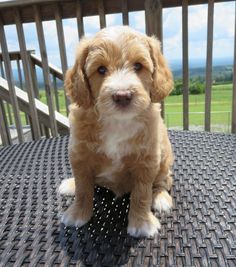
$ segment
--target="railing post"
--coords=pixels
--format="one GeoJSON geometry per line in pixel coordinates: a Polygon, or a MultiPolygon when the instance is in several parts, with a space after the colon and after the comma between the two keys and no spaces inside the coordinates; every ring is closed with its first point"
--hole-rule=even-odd
{"type": "Polygon", "coordinates": [[[55,97],[56,108],[58,112],[60,112],[60,108],[58,95],[58,91],[56,77],[57,76],[53,75],[53,85],[54,89],[55,97]]]}
{"type": "MultiPolygon", "coordinates": [[[[150,35],[154,35],[159,39],[162,44],[162,52],[163,50],[163,42],[162,23],[162,1],[160,0],[145,0],[144,4],[145,8],[145,14],[146,30],[146,34],[150,36],[150,35]]],[[[164,101],[162,101],[161,104],[161,115],[163,119],[165,116],[164,105],[164,101]]]]}
{"type": "Polygon", "coordinates": [[[4,104],[2,100],[0,98],[0,131],[2,143],[4,145],[8,145],[12,144],[10,132],[8,127],[6,113],[5,114],[4,104]]]}
{"type": "MultiPolygon", "coordinates": [[[[36,70],[35,63],[32,57],[30,52],[28,52],[29,61],[30,67],[30,72],[32,76],[32,80],[33,84],[35,98],[40,100],[39,90],[38,85],[37,75],[36,70]]],[[[46,129],[46,126],[42,124],[40,124],[40,135],[42,136],[46,136],[46,134],[44,130],[45,127],[46,129]]],[[[50,138],[50,136],[49,131],[47,127],[47,133],[50,138]]]]}
{"type": "Polygon", "coordinates": [[[15,20],[20,49],[20,52],[25,76],[26,90],[28,94],[29,100],[30,119],[31,125],[32,135],[34,139],[40,139],[41,136],[40,133],[39,121],[37,112],[35,104],[35,99],[33,87],[34,87],[31,74],[30,72],[30,68],[29,57],[27,51],[25,40],[24,32],[20,14],[19,10],[15,9],[15,20]]]}
{"type": "MultiPolygon", "coordinates": [[[[232,133],[236,134],[236,17],[235,15],[234,35],[234,59],[233,76],[233,85],[232,102],[232,114],[231,129],[232,133]]],[[[236,4],[235,6],[235,13],[236,15],[236,4]]]]}
{"type": "Polygon", "coordinates": [[[97,0],[98,10],[99,17],[100,23],[100,27],[101,29],[106,27],[106,20],[105,15],[104,4],[103,0],[97,0]]]}
{"type": "MultiPolygon", "coordinates": [[[[13,122],[10,106],[9,103],[6,103],[8,116],[10,126],[11,124],[12,126],[13,122]]],[[[2,60],[0,60],[0,66],[1,74],[2,78],[5,78],[4,68],[3,67],[2,60]]]]}
{"type": "Polygon", "coordinates": [[[21,123],[19,108],[19,107],[15,91],[14,81],[13,76],[10,59],[7,46],[6,37],[5,35],[3,22],[1,16],[0,17],[0,40],[2,51],[3,60],[5,65],[5,68],[6,76],[9,88],[9,93],[13,111],[18,137],[19,143],[24,142],[24,138],[23,131],[21,123]]]}
{"type": "Polygon", "coordinates": [[[77,23],[78,31],[79,39],[83,38],[81,37],[84,36],[84,25],[83,20],[82,9],[82,5],[81,0],[77,0],[76,3],[76,11],[77,23]]]}
{"type": "Polygon", "coordinates": [[[146,31],[147,35],[154,35],[162,42],[163,37],[162,34],[162,4],[161,0],[145,0],[144,4],[145,8],[145,13],[146,31]]]}
{"type": "MultiPolygon", "coordinates": [[[[20,86],[21,89],[24,90],[23,80],[22,75],[20,63],[20,59],[19,58],[16,60],[17,64],[18,75],[20,86]]],[[[26,112],[25,114],[25,119],[27,125],[28,123],[28,118],[26,112]]]]}
{"type": "Polygon", "coordinates": [[[185,130],[189,130],[189,73],[188,52],[188,0],[183,0],[182,5],[182,43],[183,63],[182,61],[183,67],[183,129],[185,130]]]}
{"type": "Polygon", "coordinates": [[[23,81],[22,74],[21,70],[20,61],[19,59],[16,60],[17,64],[17,67],[18,75],[20,86],[21,89],[24,90],[23,87],[23,81]]]}
{"type": "Polygon", "coordinates": [[[34,93],[35,98],[39,99],[39,92],[38,83],[36,70],[35,65],[32,59],[31,55],[32,54],[28,52],[28,55],[30,67],[30,71],[32,78],[34,93]]]}
{"type": "Polygon", "coordinates": [[[128,10],[128,4],[127,0],[122,0],[122,15],[123,25],[129,25],[129,21],[128,10]]]}
{"type": "Polygon", "coordinates": [[[214,0],[209,0],[208,5],[208,15],[207,36],[207,49],[206,70],[206,77],[205,98],[205,131],[210,131],[211,127],[211,101],[212,81],[212,61],[213,41],[213,31],[214,11],[214,0]]]}
{"type": "MultiPolygon", "coordinates": [[[[67,72],[68,66],[67,61],[65,44],[64,33],[62,23],[62,19],[60,6],[57,5],[55,11],[55,16],[57,31],[58,40],[60,53],[61,63],[63,75],[63,79],[65,80],[66,70],[67,72]]],[[[68,115],[69,111],[68,105],[69,107],[69,101],[65,93],[65,103],[67,115],[68,115]]],[[[59,96],[56,96],[56,100],[58,97],[59,96]]]]}
{"type": "Polygon", "coordinates": [[[36,26],[39,44],[41,57],[42,61],[43,72],[45,87],[45,92],[46,90],[48,109],[49,107],[50,124],[52,135],[54,137],[58,135],[57,126],[55,118],[55,114],[53,98],[53,89],[51,85],[50,77],[50,73],[47,54],[45,41],[43,29],[42,21],[40,13],[39,8],[36,4],[34,7],[34,11],[36,26]]]}

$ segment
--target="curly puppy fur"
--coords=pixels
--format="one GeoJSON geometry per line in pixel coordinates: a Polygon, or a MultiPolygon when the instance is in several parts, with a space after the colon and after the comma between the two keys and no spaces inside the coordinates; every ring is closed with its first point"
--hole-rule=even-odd
{"type": "Polygon", "coordinates": [[[97,33],[94,38],[82,40],[79,45],[74,66],[67,72],[65,86],[72,103],[69,116],[71,128],[69,152],[74,178],[63,181],[59,189],[62,194],[75,194],[75,201],[64,214],[61,221],[67,225],[83,226],[92,217],[94,188],[95,184],[109,188],[119,197],[130,191],[130,208],[128,218],[128,233],[133,236],[153,236],[160,227],[159,220],[152,214],[151,208],[161,211],[169,211],[172,206],[172,199],[168,192],[172,184],[170,170],[173,160],[171,145],[168,138],[167,131],[160,114],[160,102],[169,94],[173,86],[173,80],[171,72],[161,52],[159,41],[154,37],[149,37],[124,26],[104,29],[97,33]]]}

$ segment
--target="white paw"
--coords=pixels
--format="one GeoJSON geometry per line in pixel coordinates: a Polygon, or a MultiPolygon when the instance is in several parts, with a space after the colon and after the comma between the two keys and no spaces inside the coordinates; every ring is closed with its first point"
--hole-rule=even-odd
{"type": "Polygon", "coordinates": [[[62,181],[58,189],[59,194],[63,195],[74,196],[75,194],[75,183],[74,178],[68,178],[70,179],[66,179],[62,181]]]}
{"type": "Polygon", "coordinates": [[[169,212],[171,209],[173,205],[172,202],[172,198],[167,191],[162,191],[157,195],[153,201],[152,208],[160,212],[169,212]]]}
{"type": "Polygon", "coordinates": [[[151,213],[149,220],[144,222],[141,226],[138,227],[132,226],[129,225],[127,230],[128,234],[134,237],[151,237],[158,233],[158,229],[162,228],[161,227],[159,220],[152,214],[151,213]]]}
{"type": "Polygon", "coordinates": [[[62,217],[61,220],[61,222],[65,224],[65,226],[69,226],[82,227],[85,223],[86,225],[87,221],[77,218],[75,218],[70,214],[67,212],[65,212],[62,217]]]}

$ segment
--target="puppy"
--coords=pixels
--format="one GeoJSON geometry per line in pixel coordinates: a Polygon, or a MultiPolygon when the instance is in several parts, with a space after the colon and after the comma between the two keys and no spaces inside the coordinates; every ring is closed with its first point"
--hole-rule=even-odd
{"type": "Polygon", "coordinates": [[[95,184],[108,188],[118,196],[130,192],[130,208],[128,216],[128,233],[133,236],[152,236],[157,233],[160,226],[159,220],[153,215],[151,209],[167,212],[172,208],[172,199],[168,192],[172,184],[172,179],[170,175],[170,170],[173,160],[171,145],[168,138],[167,131],[160,114],[160,102],[169,94],[173,86],[172,75],[161,52],[159,41],[154,37],[150,37],[137,32],[126,26],[103,29],[91,39],[83,39],[79,44],[75,63],[72,69],[68,70],[65,81],[65,87],[72,103],[69,117],[71,129],[69,152],[74,178],[64,180],[60,186],[59,192],[63,194],[75,194],[74,202],[63,215],[62,222],[67,225],[80,227],[89,221],[93,212],[93,197],[95,184]]]}

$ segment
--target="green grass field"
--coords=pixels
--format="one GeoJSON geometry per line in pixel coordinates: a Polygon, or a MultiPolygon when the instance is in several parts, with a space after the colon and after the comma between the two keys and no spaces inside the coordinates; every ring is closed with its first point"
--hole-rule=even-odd
{"type": "MultiPolygon", "coordinates": [[[[214,85],[212,88],[212,94],[211,119],[212,131],[217,131],[230,132],[231,118],[232,96],[232,84],[225,84],[223,85],[214,85]]],[[[177,96],[169,96],[165,101],[165,121],[168,128],[173,128],[182,129],[183,121],[183,95],[177,96]]],[[[189,119],[190,129],[194,129],[198,130],[203,129],[204,121],[204,112],[205,108],[204,104],[205,100],[205,94],[201,94],[199,95],[189,95],[189,119]]],[[[65,101],[64,94],[63,90],[59,90],[59,96],[60,112],[66,116],[65,101]]],[[[45,92],[42,90],[40,90],[40,100],[45,103],[47,102],[45,92]]],[[[25,124],[25,115],[21,112],[22,123],[25,124]]]]}
{"type": "MultiPolygon", "coordinates": [[[[219,131],[229,132],[230,130],[231,119],[232,97],[232,84],[226,84],[222,85],[213,85],[212,90],[211,113],[211,120],[212,130],[219,131]]],[[[182,95],[178,96],[169,96],[165,101],[165,122],[170,129],[171,127],[182,128],[183,122],[183,96],[182,95]]],[[[199,95],[189,95],[189,123],[192,129],[197,129],[203,127],[204,123],[205,97],[204,93],[199,95]]]]}

